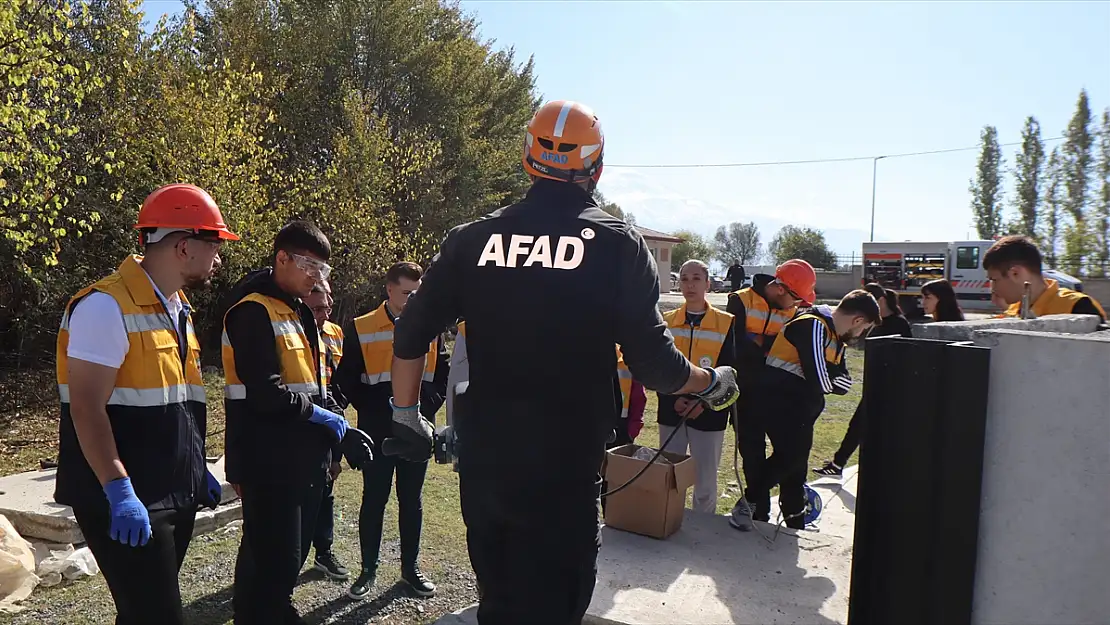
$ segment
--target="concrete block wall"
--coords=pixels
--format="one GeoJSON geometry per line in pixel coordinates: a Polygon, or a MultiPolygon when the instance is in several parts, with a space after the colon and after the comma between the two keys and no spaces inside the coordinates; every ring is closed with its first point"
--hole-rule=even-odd
{"type": "Polygon", "coordinates": [[[862,266],[854,266],[851,272],[833,271],[817,272],[816,292],[821,299],[839,299],[852,290],[861,288],[862,272],[862,266]]]}
{"type": "Polygon", "coordinates": [[[1110,608],[1110,532],[1106,531],[1110,507],[1110,332],[1093,332],[1093,316],[1057,315],[1031,320],[988,320],[915,326],[914,337],[948,340],[966,340],[991,349],[991,360],[972,620],[974,624],[1039,625],[1046,623],[1090,624],[1106,623],[1110,608]]]}

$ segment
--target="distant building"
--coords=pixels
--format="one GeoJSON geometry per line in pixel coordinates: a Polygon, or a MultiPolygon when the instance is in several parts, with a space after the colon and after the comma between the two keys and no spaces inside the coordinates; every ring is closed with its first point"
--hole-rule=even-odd
{"type": "Polygon", "coordinates": [[[657,264],[660,282],[660,293],[668,293],[671,289],[671,250],[677,243],[681,243],[682,239],[671,235],[636,225],[635,229],[642,235],[657,264]]]}

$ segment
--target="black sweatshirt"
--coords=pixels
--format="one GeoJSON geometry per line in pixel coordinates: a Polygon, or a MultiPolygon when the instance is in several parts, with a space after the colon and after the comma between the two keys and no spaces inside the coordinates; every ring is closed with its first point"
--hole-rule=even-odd
{"type": "Polygon", "coordinates": [[[419,359],[435,335],[460,318],[466,318],[471,400],[475,419],[455,424],[465,449],[458,466],[495,470],[556,472],[563,477],[596,477],[613,424],[615,345],[619,344],[630,371],[645,387],[673,394],[689,379],[690,364],[676,348],[658,309],[660,284],[655,262],[642,236],[634,228],[598,209],[590,194],[578,185],[538,179],[523,201],[451,230],[396,326],[394,349],[399,359],[419,359]]]}
{"type": "Polygon", "coordinates": [[[831,338],[835,343],[837,349],[843,352],[845,348],[835,336],[830,337],[829,332],[835,332],[828,307],[814,307],[813,312],[826,318],[829,329],[814,318],[798,319],[786,325],[780,338],[789,341],[798,353],[804,379],[777,367],[765,366],[762,373],[762,388],[759,392],[761,403],[774,414],[774,418],[782,418],[811,423],[819,417],[824,408],[826,394],[846,395],[852,384],[844,358],[838,366],[827,362],[825,354],[825,344],[831,338]]]}

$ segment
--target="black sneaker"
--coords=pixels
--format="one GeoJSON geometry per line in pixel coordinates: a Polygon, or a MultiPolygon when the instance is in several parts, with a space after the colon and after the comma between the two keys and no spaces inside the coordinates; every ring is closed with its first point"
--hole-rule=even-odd
{"type": "Polygon", "coordinates": [[[434,595],[436,590],[436,586],[422,574],[418,568],[414,568],[410,570],[402,572],[402,580],[407,583],[418,596],[425,597],[429,597],[434,595]]]}
{"type": "Polygon", "coordinates": [[[815,474],[823,476],[842,476],[844,468],[831,461],[820,468],[814,469],[812,470],[815,474]]]}
{"type": "Polygon", "coordinates": [[[371,593],[376,577],[376,571],[365,571],[364,569],[351,587],[347,594],[348,597],[355,600],[363,600],[371,593]]]}
{"type": "Polygon", "coordinates": [[[314,568],[319,571],[323,572],[327,577],[333,580],[347,580],[349,577],[349,572],[336,558],[330,551],[323,553],[317,553],[314,560],[314,568]]]}

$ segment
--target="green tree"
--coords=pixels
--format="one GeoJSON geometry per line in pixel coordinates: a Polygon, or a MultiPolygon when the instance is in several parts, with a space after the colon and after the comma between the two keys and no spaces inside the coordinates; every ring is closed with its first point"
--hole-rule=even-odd
{"type": "Polygon", "coordinates": [[[1002,157],[996,127],[986,125],[981,132],[981,148],[976,175],[970,182],[969,190],[972,195],[971,206],[978,235],[982,239],[989,239],[1000,233],[1002,226],[1002,201],[1001,178],[1002,157]]]}
{"type": "Polygon", "coordinates": [[[1042,206],[1043,216],[1039,219],[1040,227],[1039,245],[1042,251],[1045,263],[1051,268],[1056,269],[1058,265],[1058,258],[1057,253],[1059,246],[1061,231],[1061,220],[1063,213],[1063,174],[1059,148],[1054,148],[1049,157],[1045,171],[1045,177],[1046,183],[1044,201],[1042,206]]]}
{"type": "Polygon", "coordinates": [[[763,254],[758,226],[753,222],[734,222],[727,225],[719,226],[714,236],[715,256],[719,261],[727,267],[733,264],[750,264],[758,261],[763,254]]]}
{"type": "Polygon", "coordinates": [[[1084,261],[1092,249],[1086,214],[1092,164],[1092,135],[1090,129],[1092,118],[1087,92],[1082,89],[1078,99],[1076,109],[1065,133],[1065,140],[1061,152],[1066,194],[1063,205],[1072,221],[1064,227],[1065,254],[1062,264],[1065,271],[1080,276],[1084,269],[1084,261]]]}
{"type": "Polygon", "coordinates": [[[837,268],[837,256],[828,247],[823,232],[807,227],[788,225],[780,229],[775,235],[768,247],[768,255],[778,264],[794,258],[805,260],[818,269],[833,270],[837,268]]]}
{"type": "Polygon", "coordinates": [[[1096,214],[1095,227],[1097,264],[1093,267],[1092,276],[1105,277],[1110,270],[1110,108],[1106,108],[1102,115],[1101,129],[1099,135],[1099,158],[1097,168],[1097,179],[1099,186],[1099,195],[1096,207],[1096,214]]]}
{"type": "Polygon", "coordinates": [[[688,260],[697,259],[709,263],[713,256],[713,247],[703,236],[690,230],[680,230],[673,233],[675,237],[682,239],[681,243],[676,244],[671,250],[671,268],[679,267],[688,260]]]}
{"type": "Polygon", "coordinates": [[[609,200],[595,187],[592,193],[594,199],[600,209],[613,216],[624,221],[631,226],[636,224],[635,215],[625,212],[618,204],[609,200]]]}
{"type": "Polygon", "coordinates": [[[1016,159],[1015,166],[1012,171],[1015,181],[1014,206],[1017,213],[1016,233],[1032,236],[1036,236],[1037,228],[1037,218],[1041,199],[1042,173],[1045,155],[1039,123],[1032,115],[1026,119],[1022,134],[1022,148],[1016,159]]]}

